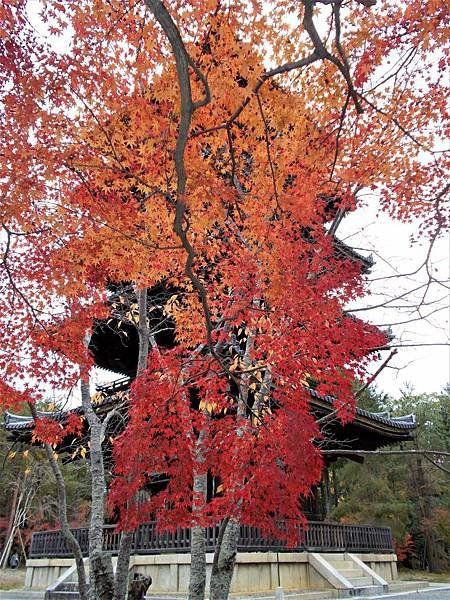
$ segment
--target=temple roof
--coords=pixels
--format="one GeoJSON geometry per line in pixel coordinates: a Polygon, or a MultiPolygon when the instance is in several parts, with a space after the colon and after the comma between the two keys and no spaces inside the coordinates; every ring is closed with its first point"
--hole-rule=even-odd
{"type": "Polygon", "coordinates": [[[360,262],[363,273],[368,273],[373,266],[375,262],[371,254],[367,257],[361,254],[348,245],[337,237],[334,237],[333,240],[334,247],[338,255],[351,260],[355,262],[360,262]]]}
{"type": "MultiPolygon", "coordinates": [[[[411,433],[418,425],[414,414],[394,417],[387,412],[370,412],[356,406],[354,421],[346,425],[342,425],[338,422],[333,424],[334,433],[338,430],[348,429],[349,435],[357,435],[355,429],[369,431],[377,438],[384,438],[377,441],[383,445],[411,439],[411,433]]],[[[117,404],[119,398],[124,399],[125,393],[129,388],[132,379],[127,377],[115,380],[111,385],[97,386],[98,398],[94,405],[97,412],[103,413],[108,411],[117,404]]],[[[333,410],[333,404],[335,400],[331,397],[322,395],[310,387],[303,386],[310,398],[311,410],[320,415],[330,414],[333,410]]],[[[23,430],[28,431],[34,429],[34,419],[30,416],[19,415],[9,412],[5,412],[3,428],[10,432],[23,430]]],[[[50,412],[38,412],[39,418],[49,418],[61,421],[70,413],[82,414],[82,406],[73,409],[50,412]]],[[[356,446],[353,438],[348,438],[352,448],[356,446]]],[[[342,435],[338,438],[342,440],[342,435]]]]}
{"type": "MultiPolygon", "coordinates": [[[[380,412],[371,412],[356,406],[356,417],[358,417],[379,423],[380,425],[384,425],[395,429],[406,430],[412,430],[417,428],[418,424],[414,414],[392,417],[388,411],[380,412]]],[[[335,400],[335,399],[329,396],[325,396],[320,394],[313,389],[308,387],[304,387],[312,397],[312,398],[326,403],[331,408],[335,400]]],[[[311,402],[314,406],[314,401],[311,402]]]]}

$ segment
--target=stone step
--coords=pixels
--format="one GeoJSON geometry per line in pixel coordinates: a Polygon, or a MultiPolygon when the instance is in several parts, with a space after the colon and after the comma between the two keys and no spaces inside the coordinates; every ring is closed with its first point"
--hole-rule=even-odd
{"type": "Polygon", "coordinates": [[[336,554],[338,555],[332,554],[326,554],[320,553],[323,558],[329,562],[333,564],[339,564],[344,563],[349,564],[353,564],[353,561],[349,558],[342,555],[336,554]]]}
{"type": "Polygon", "coordinates": [[[336,569],[340,574],[347,579],[350,580],[361,577],[366,577],[366,576],[362,569],[355,567],[356,568],[336,569]]]}
{"type": "Polygon", "coordinates": [[[78,583],[76,582],[64,582],[58,589],[58,591],[62,591],[66,592],[70,591],[71,592],[78,592],[78,583]]]}
{"type": "Polygon", "coordinates": [[[359,576],[361,577],[356,577],[349,579],[350,583],[356,588],[361,588],[370,586],[374,585],[371,577],[363,576],[359,576]]]}
{"type": "Polygon", "coordinates": [[[349,560],[332,560],[325,558],[326,561],[334,567],[338,571],[350,569],[358,568],[353,561],[349,560]]]}
{"type": "Polygon", "coordinates": [[[339,571],[344,570],[350,570],[355,568],[359,568],[353,562],[349,561],[344,562],[338,561],[335,562],[326,560],[333,568],[334,568],[339,571]]]}

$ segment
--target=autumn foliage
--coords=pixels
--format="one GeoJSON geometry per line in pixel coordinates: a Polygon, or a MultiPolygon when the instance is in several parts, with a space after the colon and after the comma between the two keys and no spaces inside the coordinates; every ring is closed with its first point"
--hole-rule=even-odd
{"type": "Polygon", "coordinates": [[[33,433],[33,437],[34,441],[40,441],[57,446],[66,436],[73,435],[77,437],[81,435],[83,431],[83,422],[80,416],[72,412],[67,415],[63,422],[58,422],[57,420],[46,417],[41,417],[36,421],[33,433]]]}
{"type": "MultiPolygon", "coordinates": [[[[449,134],[447,104],[449,11],[445,0],[287,2],[166,2],[168,13],[185,47],[178,56],[155,18],[160,2],[87,1],[67,2],[48,0],[37,10],[25,0],[15,0],[0,7],[1,123],[0,205],[2,244],[0,317],[2,325],[0,365],[3,384],[22,390],[32,379],[36,392],[72,386],[93,362],[82,340],[95,319],[108,319],[108,286],[113,282],[131,281],[137,290],[161,284],[175,291],[162,309],[175,325],[176,345],[172,350],[152,350],[147,368],[133,384],[127,432],[114,441],[117,479],[110,499],[114,507],[132,506],[124,516],[124,528],[157,511],[163,525],[191,522],[192,478],[198,463],[198,438],[202,440],[201,465],[220,482],[216,496],[195,514],[200,523],[213,522],[230,515],[274,533],[286,527],[284,518],[302,519],[299,503],[320,475],[319,429],[309,411],[303,382],[316,383],[320,392],[335,396],[339,417],[351,420],[354,404],[351,387],[355,377],[363,380],[386,340],[384,333],[345,313],[345,305],[366,293],[360,262],[337,255],[329,228],[337,216],[362,205],[376,192],[386,210],[404,222],[417,217],[422,235],[434,240],[449,225],[444,203],[448,156],[441,143],[449,134]],[[156,472],[169,475],[168,488],[135,511],[134,495],[156,472]],[[177,68],[185,60],[191,104],[184,107],[177,68]],[[179,141],[187,123],[185,145],[179,141]]],[[[40,423],[36,435],[48,440],[49,423],[40,423]]]]}

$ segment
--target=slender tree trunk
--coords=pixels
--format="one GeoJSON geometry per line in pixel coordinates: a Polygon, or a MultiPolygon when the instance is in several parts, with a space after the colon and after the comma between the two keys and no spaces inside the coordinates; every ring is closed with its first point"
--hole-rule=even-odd
{"type": "MultiPolygon", "coordinates": [[[[417,453],[416,457],[417,479],[417,487],[418,495],[416,496],[421,514],[421,526],[425,540],[425,556],[430,572],[441,573],[445,568],[445,560],[444,558],[446,554],[441,542],[432,530],[431,526],[433,514],[432,497],[432,493],[423,464],[423,459],[421,455],[417,453]]],[[[416,450],[420,450],[416,439],[415,446],[416,450]]]]}
{"type": "MultiPolygon", "coordinates": [[[[206,556],[205,533],[204,528],[195,523],[191,530],[191,561],[189,591],[189,600],[203,600],[205,596],[206,580],[206,556]]],[[[195,445],[194,467],[193,480],[193,501],[192,512],[194,524],[196,521],[198,514],[204,509],[207,501],[207,479],[208,475],[204,467],[205,458],[204,442],[208,431],[210,414],[207,408],[202,412],[208,424],[199,432],[195,445]]],[[[220,353],[223,345],[223,341],[217,343],[214,348],[215,353],[220,353]]],[[[195,435],[191,425],[191,437],[195,435]]],[[[188,415],[183,418],[190,418],[188,415]]]]}
{"type": "Polygon", "coordinates": [[[333,498],[331,494],[330,483],[330,479],[329,466],[325,466],[323,473],[323,481],[324,503],[324,516],[325,520],[329,520],[331,518],[331,514],[333,503],[333,498]]]}
{"type": "Polygon", "coordinates": [[[128,531],[122,533],[120,541],[119,550],[117,561],[115,580],[114,593],[113,600],[124,600],[127,592],[129,567],[131,553],[133,546],[133,541],[134,531],[128,531]]]}
{"type": "MultiPolygon", "coordinates": [[[[205,531],[203,527],[196,525],[194,525],[191,530],[191,561],[190,570],[189,593],[188,600],[204,600],[205,596],[206,578],[206,559],[205,536],[205,531]]],[[[194,479],[194,488],[198,486],[198,481],[202,478],[201,476],[194,479]]]]}
{"type": "MultiPolygon", "coordinates": [[[[124,600],[127,593],[127,588],[130,557],[133,545],[133,541],[134,531],[129,532],[124,532],[121,537],[119,548],[116,571],[114,590],[114,600],[124,600]]],[[[139,311],[138,333],[139,337],[139,350],[137,370],[137,378],[145,370],[147,366],[151,335],[148,323],[147,298],[148,288],[137,290],[137,296],[139,311]]]]}
{"type": "Polygon", "coordinates": [[[339,500],[339,494],[338,483],[335,466],[333,465],[331,470],[332,476],[333,486],[333,490],[334,508],[337,508],[339,500]]]}
{"type": "MultiPolygon", "coordinates": [[[[8,538],[6,542],[0,563],[1,567],[6,567],[8,563],[8,559],[17,532],[18,536],[23,548],[23,543],[19,528],[23,527],[26,521],[30,505],[35,493],[35,487],[33,486],[28,489],[28,491],[24,491],[25,483],[23,480],[22,485],[22,490],[19,494],[11,530],[8,538]]],[[[26,560],[26,555],[23,549],[23,552],[24,557],[26,560]]]]}
{"type": "MultiPolygon", "coordinates": [[[[198,525],[193,525],[191,532],[191,563],[189,589],[189,600],[204,600],[206,583],[206,559],[205,536],[204,528],[198,525]]],[[[203,444],[205,433],[204,429],[200,433],[196,443],[196,458],[195,456],[196,469],[193,480],[193,505],[192,509],[194,522],[196,519],[196,514],[202,511],[206,503],[207,481],[207,474],[204,470],[203,463],[204,463],[203,444]]]]}
{"type": "MultiPolygon", "coordinates": [[[[104,509],[106,490],[106,483],[104,467],[104,459],[102,445],[104,434],[103,425],[93,409],[91,401],[89,383],[82,378],[80,383],[83,412],[88,422],[90,430],[89,437],[90,442],[89,461],[91,480],[91,511],[89,531],[90,594],[91,600],[111,600],[114,587],[114,578],[111,556],[103,551],[103,530],[105,518],[104,509]]],[[[88,339],[85,344],[88,345],[88,339]]]]}
{"type": "MultiPolygon", "coordinates": [[[[230,518],[225,525],[223,536],[219,536],[213,562],[210,584],[210,600],[226,600],[228,597],[236,559],[240,529],[240,525],[237,519],[230,518]]],[[[238,424],[236,434],[240,438],[243,434],[247,415],[248,397],[250,377],[248,370],[251,364],[251,356],[254,340],[253,334],[249,333],[247,338],[242,365],[242,369],[244,373],[241,377],[237,409],[238,424]]]]}
{"type": "MultiPolygon", "coordinates": [[[[59,516],[62,532],[74,556],[77,570],[80,600],[88,600],[88,587],[82,553],[80,546],[70,529],[67,516],[67,505],[65,483],[60,467],[49,444],[44,444],[45,451],[51,468],[55,478],[56,482],[58,497],[59,516]]],[[[32,417],[35,421],[39,418],[34,404],[28,403],[32,417]]]]}
{"type": "Polygon", "coordinates": [[[214,557],[212,568],[210,586],[210,600],[227,600],[228,597],[236,559],[240,528],[239,523],[235,520],[231,519],[226,522],[222,539],[219,538],[214,557]]]}
{"type": "Polygon", "coordinates": [[[18,503],[19,489],[19,481],[14,486],[13,497],[12,497],[7,530],[5,536],[5,544],[1,555],[0,562],[0,568],[4,568],[6,567],[10,551],[11,544],[12,542],[11,538],[14,528],[14,524],[16,519],[16,515],[18,503]]]}
{"type": "MultiPolygon", "coordinates": [[[[6,541],[9,540],[11,534],[13,529],[13,524],[14,524],[17,507],[18,502],[19,486],[18,481],[14,486],[13,496],[11,502],[11,506],[10,510],[9,515],[8,525],[5,537],[5,547],[6,545],[6,541]]],[[[4,566],[2,560],[0,566],[4,566]]]]}

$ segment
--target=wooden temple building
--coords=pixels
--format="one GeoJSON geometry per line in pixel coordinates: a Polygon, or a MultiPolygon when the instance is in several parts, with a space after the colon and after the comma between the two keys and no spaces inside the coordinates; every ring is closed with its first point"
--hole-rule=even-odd
{"type": "MultiPolygon", "coordinates": [[[[256,528],[241,526],[237,562],[231,591],[238,594],[267,593],[280,586],[286,590],[312,589],[333,591],[334,597],[353,595],[363,587],[384,592],[397,575],[393,541],[389,528],[335,523],[329,520],[327,497],[329,492],[328,467],[340,457],[338,451],[327,459],[324,479],[304,508],[309,520],[309,528],[304,535],[299,535],[299,547],[289,549],[280,541],[264,538],[256,528]]],[[[361,456],[348,454],[352,450],[373,450],[411,440],[417,425],[414,415],[393,417],[386,413],[372,413],[357,407],[353,422],[342,425],[333,415],[333,399],[319,394],[314,388],[305,386],[304,391],[314,415],[319,419],[328,415],[323,427],[325,450],[345,450],[344,458],[363,462],[361,456]]],[[[153,579],[151,591],[161,594],[182,594],[187,591],[189,572],[190,530],[181,528],[171,533],[157,531],[154,523],[144,523],[135,532],[131,569],[151,575],[153,579]]],[[[99,323],[91,341],[91,347],[97,366],[115,372],[119,377],[111,385],[98,386],[95,409],[99,415],[105,415],[121,402],[126,412],[126,395],[135,374],[137,359],[137,333],[134,326],[124,324],[120,335],[114,327],[99,323]]],[[[27,567],[26,585],[35,588],[62,585],[61,581],[72,581],[74,577],[73,561],[60,531],[42,531],[33,534],[27,567]]],[[[33,417],[5,413],[3,425],[11,439],[18,444],[32,444],[33,417]]],[[[119,535],[112,524],[104,527],[104,547],[114,555],[118,551],[119,535]]],[[[371,260],[357,254],[342,242],[336,242],[336,251],[359,261],[365,271],[371,267],[371,260]]],[[[68,461],[73,456],[74,446],[83,444],[83,439],[67,437],[59,450],[68,461]]],[[[219,527],[205,529],[206,546],[211,552],[207,560],[210,566],[219,527]]],[[[84,552],[88,552],[88,528],[73,530],[84,552]]],[[[170,327],[156,342],[169,347],[173,341],[170,327]]],[[[60,411],[41,415],[64,422],[69,411],[60,411]]],[[[118,427],[112,418],[108,427],[118,427]]],[[[81,415],[81,407],[70,410],[81,415]]],[[[154,311],[152,318],[162,318],[154,311]]]]}

